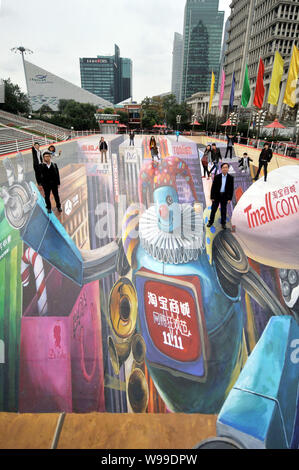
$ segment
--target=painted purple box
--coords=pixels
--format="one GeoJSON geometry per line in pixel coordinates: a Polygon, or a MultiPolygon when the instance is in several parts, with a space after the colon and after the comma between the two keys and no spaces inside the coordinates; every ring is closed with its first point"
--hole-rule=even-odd
{"type": "Polygon", "coordinates": [[[70,291],[65,286],[71,282],[53,268],[46,279],[47,292],[53,292],[53,298],[48,295],[48,311],[47,316],[36,316],[37,308],[37,295],[32,301],[26,310],[21,322],[21,346],[20,387],[19,408],[20,412],[57,412],[61,411],[82,413],[96,411],[105,411],[104,396],[104,374],[103,367],[100,310],[99,286],[98,282],[91,283],[78,290],[73,291],[74,302],[66,302],[66,296],[71,300],[70,291]],[[65,310],[61,312],[61,304],[65,310]],[[69,303],[69,307],[64,306],[69,303]]]}

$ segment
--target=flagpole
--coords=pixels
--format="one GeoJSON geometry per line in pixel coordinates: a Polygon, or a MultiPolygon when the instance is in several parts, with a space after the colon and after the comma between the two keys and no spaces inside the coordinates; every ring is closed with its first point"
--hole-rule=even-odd
{"type": "Polygon", "coordinates": [[[217,108],[216,113],[215,128],[215,136],[217,132],[217,128],[218,114],[218,110],[217,108]]]}
{"type": "MultiPolygon", "coordinates": [[[[230,114],[231,108],[230,110],[231,100],[233,86],[233,84],[235,88],[235,79],[234,75],[235,71],[235,67],[236,61],[234,61],[234,64],[232,78],[232,84],[231,88],[230,99],[228,108],[228,112],[227,121],[228,119],[230,114]]],[[[230,135],[232,132],[232,126],[231,124],[230,131],[230,135]]],[[[232,104],[232,112],[233,110],[233,102],[232,104]]],[[[225,134],[226,132],[226,126],[225,128],[225,134]]]]}
{"type": "Polygon", "coordinates": [[[253,113],[251,110],[250,115],[249,123],[248,125],[247,138],[248,140],[250,128],[253,115],[253,113]]]}
{"type": "Polygon", "coordinates": [[[208,135],[208,130],[209,116],[209,107],[207,110],[207,133],[208,135]]]}

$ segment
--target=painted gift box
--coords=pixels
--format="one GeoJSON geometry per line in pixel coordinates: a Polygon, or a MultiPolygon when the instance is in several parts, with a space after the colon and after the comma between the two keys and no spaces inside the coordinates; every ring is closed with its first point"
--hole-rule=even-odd
{"type": "Polygon", "coordinates": [[[53,294],[48,296],[47,316],[38,316],[38,295],[36,295],[24,313],[21,323],[20,405],[20,412],[81,412],[104,411],[104,373],[103,369],[99,289],[98,282],[90,283],[81,289],[67,278],[63,276],[53,268],[46,279],[47,292],[53,294]]]}

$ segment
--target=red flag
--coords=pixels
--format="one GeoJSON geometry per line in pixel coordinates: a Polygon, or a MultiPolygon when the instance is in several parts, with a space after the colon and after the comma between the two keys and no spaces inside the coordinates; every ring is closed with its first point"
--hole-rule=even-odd
{"type": "Polygon", "coordinates": [[[263,82],[264,72],[265,66],[261,58],[260,60],[257,79],[255,92],[253,104],[259,108],[262,108],[265,92],[264,84],[263,82]]]}

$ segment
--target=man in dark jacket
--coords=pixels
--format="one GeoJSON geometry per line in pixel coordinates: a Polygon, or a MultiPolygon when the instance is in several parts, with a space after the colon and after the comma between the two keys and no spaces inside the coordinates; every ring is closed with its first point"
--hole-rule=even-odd
{"type": "Polygon", "coordinates": [[[52,191],[57,206],[58,212],[62,212],[58,189],[60,185],[60,177],[58,168],[56,164],[51,162],[51,156],[50,152],[46,151],[43,155],[44,162],[39,166],[39,179],[38,184],[43,187],[44,191],[47,210],[49,214],[52,212],[51,207],[50,195],[52,191]]]}
{"type": "Polygon", "coordinates": [[[221,173],[215,176],[212,186],[211,191],[212,208],[209,222],[206,227],[211,227],[214,223],[216,211],[221,203],[221,220],[222,228],[226,230],[226,225],[227,203],[230,203],[233,197],[234,189],[234,178],[228,174],[229,164],[223,163],[221,166],[221,173]]]}
{"type": "Polygon", "coordinates": [[[210,171],[210,176],[215,168],[215,172],[214,175],[216,175],[217,174],[219,161],[222,161],[221,153],[219,148],[217,148],[215,143],[212,144],[211,153],[211,159],[213,166],[210,171]]]}
{"type": "Polygon", "coordinates": [[[105,157],[105,163],[107,163],[107,154],[108,146],[105,140],[104,141],[104,137],[101,137],[100,143],[99,144],[99,148],[101,155],[101,163],[103,163],[103,157],[105,157]]]}
{"type": "Polygon", "coordinates": [[[38,142],[36,142],[32,148],[33,166],[35,174],[36,180],[38,183],[39,179],[39,174],[38,176],[39,169],[39,165],[44,162],[43,161],[42,153],[40,149],[40,146],[38,142]]]}
{"type": "Polygon", "coordinates": [[[266,183],[267,179],[267,170],[268,164],[271,160],[273,155],[272,149],[270,149],[269,143],[266,142],[262,151],[261,152],[259,159],[259,166],[258,171],[254,179],[252,180],[257,181],[262,168],[264,168],[264,180],[266,183]]]}
{"type": "Polygon", "coordinates": [[[234,144],[234,136],[230,134],[231,135],[227,135],[227,144],[226,153],[224,158],[226,159],[228,154],[229,151],[230,153],[230,157],[228,158],[232,159],[232,151],[234,144]]]}
{"type": "Polygon", "coordinates": [[[130,141],[130,146],[133,145],[134,147],[134,139],[135,135],[133,131],[131,130],[129,135],[130,141]]]}

